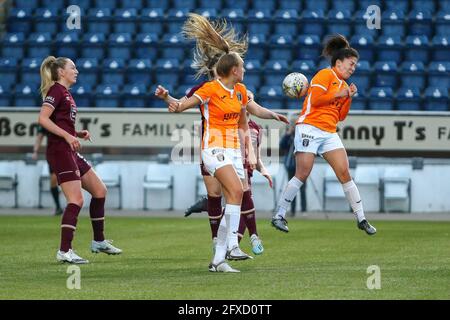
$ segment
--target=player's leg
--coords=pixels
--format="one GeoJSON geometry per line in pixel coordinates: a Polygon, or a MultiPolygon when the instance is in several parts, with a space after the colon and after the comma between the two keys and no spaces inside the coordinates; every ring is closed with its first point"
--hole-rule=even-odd
{"type": "Polygon", "coordinates": [[[220,183],[217,179],[210,175],[203,175],[205,185],[207,192],[207,209],[213,244],[213,249],[217,241],[217,235],[222,216],[222,189],[220,183]]]}
{"type": "Polygon", "coordinates": [[[326,161],[330,164],[342,186],[343,190],[350,205],[357,219],[357,224],[359,229],[366,231],[367,234],[372,235],[376,233],[376,229],[370,225],[365,217],[361,198],[357,187],[350,175],[348,159],[346,151],[344,148],[339,148],[324,153],[323,156],[326,161]]]}
{"type": "Polygon", "coordinates": [[[56,174],[49,168],[50,174],[50,190],[53,200],[55,204],[55,215],[60,215],[64,212],[63,211],[60,204],[59,197],[59,191],[56,174]]]}
{"type": "Polygon", "coordinates": [[[260,239],[257,231],[256,218],[256,211],[254,205],[252,193],[251,188],[251,184],[249,184],[249,189],[244,193],[243,198],[243,204],[242,206],[243,210],[241,213],[241,217],[244,217],[244,220],[249,232],[250,240],[252,247],[252,252],[257,255],[262,254],[264,250],[261,239],[260,239]]]}

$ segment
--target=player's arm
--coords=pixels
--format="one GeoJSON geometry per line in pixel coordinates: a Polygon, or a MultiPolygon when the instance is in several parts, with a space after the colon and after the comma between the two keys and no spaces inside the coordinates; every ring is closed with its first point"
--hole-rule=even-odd
{"type": "Polygon", "coordinates": [[[190,97],[191,98],[181,100],[181,101],[172,102],[168,104],[168,108],[169,112],[174,113],[179,113],[198,105],[202,102],[201,101],[196,95],[194,95],[190,97]]]}
{"type": "Polygon", "coordinates": [[[155,96],[163,100],[168,104],[178,102],[180,102],[180,99],[175,98],[170,95],[169,90],[160,85],[159,84],[155,91],[155,96]]]}
{"type": "Polygon", "coordinates": [[[246,109],[245,107],[241,109],[239,121],[239,133],[243,138],[244,143],[245,155],[247,156],[249,165],[251,169],[255,169],[257,162],[256,156],[251,141],[250,132],[248,124],[248,120],[246,114],[246,109]]]}
{"type": "Polygon", "coordinates": [[[259,118],[264,119],[273,119],[279,121],[281,121],[287,124],[289,124],[289,120],[283,115],[274,112],[260,105],[253,100],[252,101],[251,99],[247,105],[247,111],[251,114],[259,118]]]}
{"type": "Polygon", "coordinates": [[[33,152],[32,157],[35,161],[37,159],[37,155],[43,140],[44,136],[44,135],[41,131],[39,134],[38,132],[35,143],[33,147],[33,152]]]}
{"type": "Polygon", "coordinates": [[[355,84],[352,83],[349,88],[350,96],[345,99],[342,106],[339,110],[339,121],[344,121],[347,116],[351,106],[352,98],[357,92],[357,88],[355,84]]]}
{"type": "Polygon", "coordinates": [[[261,153],[261,149],[260,144],[257,149],[257,161],[256,170],[260,172],[261,175],[265,177],[268,181],[271,188],[273,187],[273,183],[272,178],[270,174],[264,165],[262,161],[261,153]]]}
{"type": "Polygon", "coordinates": [[[64,139],[70,146],[73,151],[77,151],[81,149],[81,145],[77,138],[71,135],[66,131],[62,129],[53,122],[50,118],[54,110],[54,108],[48,104],[44,103],[41,108],[38,120],[39,124],[43,127],[48,131],[64,139]]]}

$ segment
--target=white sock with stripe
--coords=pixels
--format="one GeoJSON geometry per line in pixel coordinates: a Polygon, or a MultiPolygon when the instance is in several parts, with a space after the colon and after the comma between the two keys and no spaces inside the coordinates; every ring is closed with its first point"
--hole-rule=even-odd
{"type": "Polygon", "coordinates": [[[285,189],[281,195],[279,199],[276,217],[280,218],[284,218],[288,209],[298,193],[300,188],[303,184],[303,182],[296,177],[294,176],[288,183],[285,189]]]}
{"type": "Polygon", "coordinates": [[[357,218],[358,222],[360,222],[365,219],[364,210],[363,211],[362,201],[357,187],[353,180],[350,180],[349,182],[342,184],[343,190],[348,201],[349,202],[352,209],[357,218]]]}

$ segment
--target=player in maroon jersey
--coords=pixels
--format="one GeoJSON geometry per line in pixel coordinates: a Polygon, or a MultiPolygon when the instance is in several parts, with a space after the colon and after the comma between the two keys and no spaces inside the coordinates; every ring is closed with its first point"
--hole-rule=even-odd
{"type": "Polygon", "coordinates": [[[40,70],[41,78],[41,85],[40,89],[43,100],[38,123],[48,131],[47,159],[52,170],[56,174],[57,180],[66,198],[67,204],[61,221],[61,244],[56,257],[57,261],[78,264],[85,264],[89,261],[80,257],[72,250],[72,242],[77,223],[78,215],[83,205],[82,188],[88,191],[92,196],[90,204],[90,216],[94,235],[94,239],[91,244],[91,251],[96,253],[101,252],[109,254],[119,254],[123,251],[113,246],[110,241],[104,239],[104,206],[107,189],[90,165],[78,152],[82,148],[78,138],[90,141],[90,134],[87,130],[75,131],[75,124],[77,108],[69,89],[76,82],[78,71],[74,63],[70,59],[62,57],[56,58],[50,55],[42,62],[40,70]]]}

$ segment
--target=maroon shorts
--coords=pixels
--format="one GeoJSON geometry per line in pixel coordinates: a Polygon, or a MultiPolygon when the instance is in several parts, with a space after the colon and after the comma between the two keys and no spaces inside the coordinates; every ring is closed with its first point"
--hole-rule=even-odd
{"type": "Polygon", "coordinates": [[[91,169],[91,166],[85,158],[78,153],[70,150],[63,150],[59,151],[53,151],[47,152],[47,160],[49,164],[52,171],[56,174],[57,180],[59,185],[65,182],[77,180],[81,180],[81,177],[91,169]]]}

